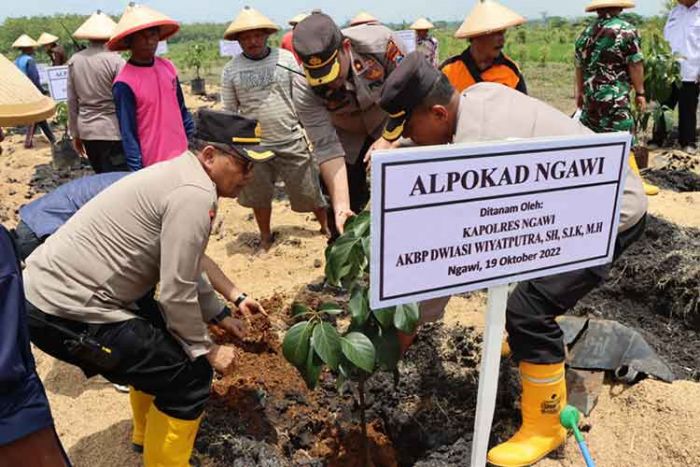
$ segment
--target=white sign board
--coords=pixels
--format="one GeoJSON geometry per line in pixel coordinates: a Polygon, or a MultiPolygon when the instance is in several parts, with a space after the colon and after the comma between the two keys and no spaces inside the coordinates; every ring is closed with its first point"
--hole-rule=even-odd
{"type": "Polygon", "coordinates": [[[399,31],[394,31],[394,34],[402,40],[406,48],[406,53],[410,53],[414,51],[416,47],[415,31],[411,30],[401,30],[399,31]]]}
{"type": "Polygon", "coordinates": [[[605,264],[612,260],[619,216],[620,203],[631,138],[627,132],[567,138],[533,139],[484,144],[408,148],[373,154],[372,162],[372,204],[371,307],[375,309],[470,291],[605,264]]]}
{"type": "Polygon", "coordinates": [[[50,65],[49,64],[41,63],[37,63],[36,65],[39,76],[41,86],[47,86],[49,82],[48,77],[47,69],[48,69],[50,65]]]}
{"type": "Polygon", "coordinates": [[[242,53],[242,50],[238,41],[220,40],[219,42],[220,52],[220,56],[223,57],[229,56],[230,57],[236,56],[242,53]]]}
{"type": "Polygon", "coordinates": [[[68,98],[67,94],[68,72],[68,66],[57,66],[53,67],[48,67],[46,70],[50,95],[56,101],[66,101],[68,98]]]}
{"type": "Polygon", "coordinates": [[[167,41],[159,41],[158,46],[155,52],[157,56],[161,56],[167,54],[168,52],[168,46],[167,41]]]}

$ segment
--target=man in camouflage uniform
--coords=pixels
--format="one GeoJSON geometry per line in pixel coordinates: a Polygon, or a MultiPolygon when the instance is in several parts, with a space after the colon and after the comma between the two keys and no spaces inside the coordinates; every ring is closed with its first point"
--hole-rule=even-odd
{"type": "Polygon", "coordinates": [[[342,232],[345,220],[350,216],[363,210],[369,200],[369,187],[367,181],[365,161],[373,150],[391,147],[391,143],[381,137],[388,115],[378,104],[385,81],[405,55],[404,43],[388,28],[378,23],[361,24],[340,30],[328,15],[315,11],[297,25],[293,37],[293,46],[302,62],[304,76],[296,76],[293,91],[294,106],[310,140],[320,171],[325,190],[331,199],[331,211],[328,217],[333,238],[342,232]]]}
{"type": "Polygon", "coordinates": [[[639,35],[635,27],[619,17],[623,8],[634,7],[634,2],[630,0],[594,0],[585,10],[597,12],[598,18],[586,28],[577,40],[575,46],[576,80],[576,103],[582,110],[581,122],[595,132],[633,131],[634,125],[630,99],[631,86],[635,89],[637,107],[644,112],[646,105],[644,86],[644,68],[639,35]]]}

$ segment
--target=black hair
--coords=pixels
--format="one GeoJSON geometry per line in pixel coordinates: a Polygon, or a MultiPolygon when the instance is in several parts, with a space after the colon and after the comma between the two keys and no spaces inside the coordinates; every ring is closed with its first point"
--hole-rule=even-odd
{"type": "Polygon", "coordinates": [[[450,102],[455,92],[455,90],[446,75],[441,73],[439,78],[435,81],[429,91],[423,98],[419,107],[429,109],[436,105],[447,106],[450,102]]]}

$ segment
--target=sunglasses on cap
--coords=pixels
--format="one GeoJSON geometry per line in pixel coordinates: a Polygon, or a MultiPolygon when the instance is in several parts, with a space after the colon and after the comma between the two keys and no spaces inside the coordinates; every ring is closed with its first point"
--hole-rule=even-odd
{"type": "Polygon", "coordinates": [[[230,147],[223,144],[210,142],[206,143],[219,151],[231,156],[243,165],[244,169],[243,168],[244,174],[248,174],[253,170],[254,162],[243,157],[230,147]]]}

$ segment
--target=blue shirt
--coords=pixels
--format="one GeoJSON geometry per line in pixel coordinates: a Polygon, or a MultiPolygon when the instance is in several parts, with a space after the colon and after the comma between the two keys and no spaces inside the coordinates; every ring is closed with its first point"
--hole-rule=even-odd
{"type": "Polygon", "coordinates": [[[21,272],[9,233],[0,225],[0,446],[11,443],[41,429],[52,426],[53,422],[44,389],[35,370],[35,363],[31,353],[21,272]]]}
{"type": "Polygon", "coordinates": [[[37,67],[34,58],[30,55],[24,54],[20,54],[15,61],[15,65],[32,81],[39,90],[42,90],[40,79],[37,67]]]}
{"type": "Polygon", "coordinates": [[[129,172],[111,172],[102,174],[83,177],[62,185],[55,190],[20,208],[19,212],[20,218],[40,239],[52,234],[80,209],[85,204],[110,185],[129,174],[129,172]]]}

